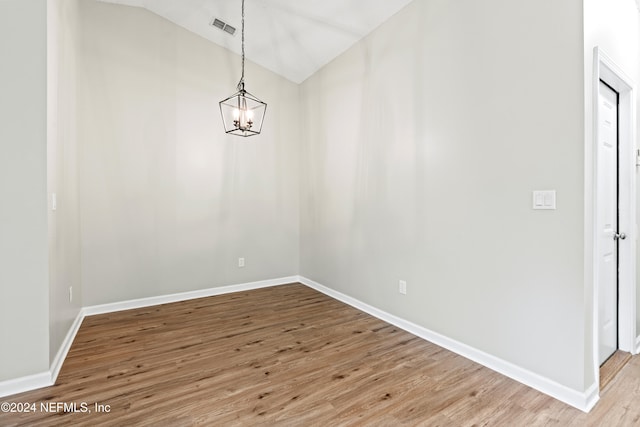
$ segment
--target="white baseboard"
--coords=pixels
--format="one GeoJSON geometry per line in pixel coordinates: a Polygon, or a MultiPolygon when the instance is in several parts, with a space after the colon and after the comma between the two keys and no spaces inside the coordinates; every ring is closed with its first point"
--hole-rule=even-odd
{"type": "Polygon", "coordinates": [[[594,382],[584,393],[584,398],[585,404],[584,408],[579,407],[574,405],[573,406],[587,413],[590,412],[599,400],[600,396],[599,395],[599,382],[594,382]]]}
{"type": "Polygon", "coordinates": [[[298,281],[298,276],[291,276],[280,278],[253,282],[205,289],[180,293],[151,297],[99,305],[89,306],[82,309],[85,316],[109,313],[126,310],[146,307],[163,304],[230,293],[281,285],[298,281]]]}
{"type": "Polygon", "coordinates": [[[46,371],[41,373],[17,378],[15,379],[0,381],[0,397],[8,396],[28,391],[53,385],[50,371],[46,371]]]}
{"type": "Polygon", "coordinates": [[[640,338],[639,336],[636,340],[636,349],[635,353],[636,355],[640,354],[640,338]]]}
{"type": "Polygon", "coordinates": [[[72,324],[52,363],[51,362],[50,370],[51,384],[55,384],[56,380],[68,353],[84,318],[84,314],[83,309],[81,309],[72,324]]]}
{"type": "MultiPolygon", "coordinates": [[[[299,282],[322,293],[345,303],[428,341],[440,346],[548,395],[585,412],[589,412],[599,399],[598,388],[595,382],[586,392],[579,392],[540,375],[486,353],[371,306],[354,298],[329,288],[302,276],[290,276],[282,278],[267,280],[154,297],[145,298],[108,304],[85,307],[79,313],[66,336],[51,366],[49,371],[33,375],[0,382],[0,397],[7,396],[53,385],[56,379],[76,335],[85,316],[107,313],[199,298],[299,282]]],[[[636,352],[640,352],[640,342],[636,352]]]]}
{"type": "Polygon", "coordinates": [[[395,326],[484,366],[585,412],[589,412],[597,402],[599,398],[597,384],[593,384],[587,391],[583,392],[575,390],[528,370],[462,343],[366,304],[354,298],[336,291],[307,278],[300,276],[299,281],[305,285],[395,326]]]}
{"type": "Polygon", "coordinates": [[[138,299],[108,304],[85,307],[81,309],[68,332],[48,371],[37,374],[4,381],[0,381],[0,398],[54,385],[65,359],[85,316],[114,312],[138,308],[211,296],[275,286],[298,282],[298,275],[280,278],[213,288],[161,296],[138,299]]]}

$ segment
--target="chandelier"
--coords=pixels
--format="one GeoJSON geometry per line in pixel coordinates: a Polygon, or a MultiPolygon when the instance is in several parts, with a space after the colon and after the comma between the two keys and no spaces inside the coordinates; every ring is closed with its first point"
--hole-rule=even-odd
{"type": "Polygon", "coordinates": [[[242,0],[242,64],[241,68],[242,72],[240,80],[237,85],[237,92],[223,100],[219,103],[225,131],[224,133],[246,137],[260,134],[266,110],[267,104],[245,90],[245,74],[244,70],[245,66],[245,0],[242,0]]]}

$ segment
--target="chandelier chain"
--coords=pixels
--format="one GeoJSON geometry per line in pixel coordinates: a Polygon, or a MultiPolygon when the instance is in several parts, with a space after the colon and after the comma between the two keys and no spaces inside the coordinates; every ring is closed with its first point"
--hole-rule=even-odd
{"type": "MultiPolygon", "coordinates": [[[[245,137],[260,134],[266,110],[267,104],[249,93],[245,89],[245,62],[246,58],[245,47],[245,0],[241,0],[241,20],[241,77],[237,85],[237,92],[225,99],[219,102],[220,109],[222,116],[225,133],[238,136],[245,137]]],[[[239,0],[231,0],[236,3],[239,0]]]]}
{"type": "Polygon", "coordinates": [[[242,7],[241,16],[242,17],[241,22],[241,45],[242,53],[241,78],[238,84],[238,90],[244,91],[244,79],[245,73],[244,75],[245,63],[245,0],[242,0],[241,3],[242,7]]]}

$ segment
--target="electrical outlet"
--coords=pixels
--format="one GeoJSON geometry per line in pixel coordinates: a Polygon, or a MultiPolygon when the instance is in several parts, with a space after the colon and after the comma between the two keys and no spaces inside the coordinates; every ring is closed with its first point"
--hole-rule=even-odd
{"type": "Polygon", "coordinates": [[[406,295],[407,293],[407,285],[406,281],[402,280],[399,280],[398,290],[400,294],[406,295]]]}
{"type": "Polygon", "coordinates": [[[73,288],[71,285],[69,288],[69,302],[72,302],[73,300],[73,288]]]}
{"type": "Polygon", "coordinates": [[[238,267],[240,268],[245,267],[245,258],[241,257],[239,258],[238,259],[238,267]]]}

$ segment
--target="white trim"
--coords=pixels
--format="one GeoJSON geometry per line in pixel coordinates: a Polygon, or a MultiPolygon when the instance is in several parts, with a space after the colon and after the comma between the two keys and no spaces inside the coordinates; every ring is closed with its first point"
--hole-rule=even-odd
{"type": "Polygon", "coordinates": [[[51,378],[50,370],[41,373],[17,378],[0,382],[0,397],[4,397],[53,385],[51,378]]]}
{"type": "Polygon", "coordinates": [[[59,349],[59,350],[50,367],[50,372],[51,384],[55,384],[60,371],[72,344],[85,316],[83,310],[81,309],[76,317],[59,349]]]}
{"type": "Polygon", "coordinates": [[[585,408],[581,408],[575,407],[587,413],[590,412],[595,406],[599,400],[600,396],[599,395],[599,386],[598,382],[594,382],[584,393],[585,403],[585,408]]]}
{"type": "Polygon", "coordinates": [[[593,384],[586,392],[579,392],[549,379],[445,336],[388,313],[301,276],[291,276],[278,279],[267,280],[148,298],[132,300],[109,304],[86,307],[81,310],[71,327],[49,371],[34,375],[0,382],[0,397],[7,396],[53,385],[85,316],[107,313],[168,303],[281,285],[298,282],[409,332],[419,337],[449,350],[583,411],[588,412],[598,401],[598,384],[593,384]]]}
{"type": "Polygon", "coordinates": [[[74,339],[85,316],[107,313],[168,303],[281,285],[298,282],[409,332],[419,337],[449,350],[583,411],[588,412],[598,401],[598,384],[593,384],[586,392],[579,392],[549,379],[445,336],[388,313],[301,276],[291,276],[282,278],[214,288],[155,297],[132,300],[109,304],[86,307],[81,310],[70,329],[48,372],[0,382],[0,397],[7,396],[53,385],[74,339]]]}
{"type": "Polygon", "coordinates": [[[305,277],[299,276],[299,282],[307,286],[369,314],[386,322],[394,325],[410,333],[462,356],[552,397],[585,412],[590,411],[599,399],[597,384],[593,384],[584,392],[577,391],[536,373],[515,365],[509,362],[425,328],[376,308],[318,283],[305,277]]]}
{"type": "Polygon", "coordinates": [[[287,277],[219,287],[167,295],[86,307],[81,309],[69,330],[49,370],[38,374],[16,378],[10,380],[0,381],[0,397],[8,396],[37,389],[54,385],[65,359],[85,316],[110,313],[120,311],[205,297],[238,292],[299,282],[299,275],[287,277]]]}
{"type": "Polygon", "coordinates": [[[637,337],[636,340],[636,347],[634,355],[635,354],[640,354],[640,337],[637,337]]]}
{"type": "Polygon", "coordinates": [[[89,316],[145,307],[206,297],[219,295],[281,285],[296,282],[298,278],[296,275],[282,278],[259,281],[242,284],[225,286],[159,296],[138,299],[93,306],[83,308],[84,315],[89,316]]]}
{"type": "Polygon", "coordinates": [[[597,220],[598,192],[598,151],[597,146],[598,126],[599,81],[604,81],[619,93],[619,149],[621,154],[619,165],[619,205],[620,219],[618,228],[626,233],[628,237],[619,247],[619,275],[618,338],[620,350],[637,354],[638,350],[635,345],[636,337],[636,258],[637,245],[636,214],[636,147],[635,96],[633,80],[597,46],[593,50],[592,99],[592,138],[591,145],[593,153],[592,175],[593,173],[592,190],[594,195],[593,212],[594,217],[592,233],[593,243],[593,349],[594,377],[599,390],[599,324],[598,247],[597,235],[599,226],[597,220]]]}
{"type": "Polygon", "coordinates": [[[0,381],[0,397],[4,397],[45,387],[51,386],[55,384],[56,380],[77,333],[84,318],[84,313],[81,308],[65,337],[48,371],[37,374],[4,381],[0,381]]]}

